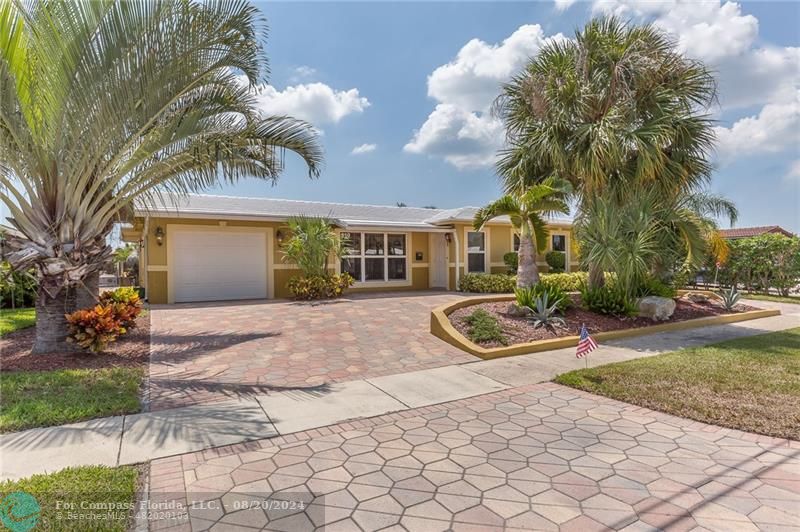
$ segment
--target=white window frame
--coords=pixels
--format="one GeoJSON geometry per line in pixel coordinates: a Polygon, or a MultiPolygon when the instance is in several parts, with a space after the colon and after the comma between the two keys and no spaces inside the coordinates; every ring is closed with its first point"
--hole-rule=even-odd
{"type": "Polygon", "coordinates": [[[353,260],[359,260],[361,264],[361,279],[357,279],[352,287],[375,287],[410,286],[412,282],[412,275],[409,249],[411,245],[411,233],[400,231],[366,230],[343,230],[339,234],[360,234],[360,248],[357,254],[349,254],[336,261],[336,272],[341,274],[341,261],[346,259],[353,260]],[[378,234],[383,235],[384,255],[365,255],[365,243],[367,234],[378,234]],[[383,259],[383,280],[365,280],[366,270],[366,259],[383,259]],[[403,235],[405,239],[405,255],[389,255],[388,236],[391,235],[403,235]],[[388,279],[389,271],[389,259],[405,259],[405,279],[388,279]]]}
{"type": "Polygon", "coordinates": [[[481,231],[475,231],[467,227],[464,230],[464,269],[465,273],[490,273],[489,256],[489,233],[485,228],[481,231]],[[483,234],[484,242],[483,251],[469,251],[469,233],[479,233],[483,234]],[[484,266],[483,271],[469,271],[469,254],[483,254],[484,258],[484,266]]]}

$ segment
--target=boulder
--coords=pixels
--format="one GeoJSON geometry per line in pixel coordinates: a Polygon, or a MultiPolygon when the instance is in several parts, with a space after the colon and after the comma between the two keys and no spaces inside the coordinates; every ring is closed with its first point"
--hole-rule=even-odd
{"type": "Polygon", "coordinates": [[[709,299],[707,295],[697,292],[690,292],[686,294],[681,298],[694,303],[704,304],[708,303],[709,299]]]}
{"type": "Polygon", "coordinates": [[[648,296],[638,300],[638,312],[639,316],[651,319],[653,321],[664,321],[669,319],[675,311],[676,304],[673,299],[654,296],[648,296]]]}
{"type": "Polygon", "coordinates": [[[526,317],[530,316],[534,313],[530,308],[517,305],[515,302],[511,302],[508,307],[506,312],[511,316],[516,317],[526,317]]]}

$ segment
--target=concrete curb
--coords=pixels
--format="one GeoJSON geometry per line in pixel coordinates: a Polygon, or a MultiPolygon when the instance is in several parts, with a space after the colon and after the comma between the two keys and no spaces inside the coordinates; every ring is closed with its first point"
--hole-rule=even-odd
{"type": "MultiPolygon", "coordinates": [[[[484,360],[535,353],[577,346],[580,337],[573,336],[544,340],[494,348],[485,348],[473,343],[454,328],[447,316],[458,309],[486,302],[511,301],[515,299],[514,295],[502,294],[467,298],[435,308],[431,314],[430,328],[431,333],[449,344],[484,360]]],[[[765,309],[732,314],[700,318],[671,323],[666,323],[650,326],[597,333],[592,336],[596,341],[605,341],[641,336],[660,332],[684,330],[701,327],[733,323],[781,315],[780,309],[765,309]]],[[[704,291],[693,291],[693,293],[704,293],[704,291]]]]}

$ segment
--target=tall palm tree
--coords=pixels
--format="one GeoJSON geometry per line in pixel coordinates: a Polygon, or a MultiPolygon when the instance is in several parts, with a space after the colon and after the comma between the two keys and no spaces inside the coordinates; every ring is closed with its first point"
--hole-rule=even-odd
{"type": "Polygon", "coordinates": [[[268,71],[263,48],[265,24],[257,9],[244,0],[44,0],[37,2],[11,1],[0,3],[0,198],[9,210],[14,231],[7,239],[7,259],[15,269],[36,268],[39,284],[35,353],[67,349],[64,314],[75,307],[75,288],[100,268],[111,251],[105,240],[113,224],[130,216],[134,202],[145,204],[162,201],[164,192],[188,193],[248,176],[274,181],[282,171],[284,149],[300,154],[313,178],[319,175],[323,152],[311,125],[288,117],[261,116],[251,88],[265,80],[268,71]]]}
{"type": "MultiPolygon", "coordinates": [[[[655,190],[665,198],[676,198],[699,189],[709,181],[711,166],[708,158],[714,144],[713,123],[707,113],[716,96],[715,80],[703,63],[682,57],[672,40],[662,31],[652,25],[633,26],[612,17],[593,19],[570,40],[551,41],[506,85],[493,110],[505,123],[508,147],[501,153],[497,172],[508,179],[507,188],[517,186],[517,175],[540,176],[554,175],[572,182],[580,211],[585,200],[607,194],[610,189],[655,190]]],[[[602,271],[593,263],[589,268],[592,284],[602,284],[602,271]]]]}
{"type": "Polygon", "coordinates": [[[514,189],[508,194],[483,207],[476,212],[473,223],[475,229],[479,230],[491,220],[500,216],[508,216],[513,226],[520,236],[520,241],[517,280],[517,287],[528,287],[539,282],[540,278],[535,256],[535,251],[542,252],[546,249],[548,234],[546,216],[558,213],[569,214],[569,207],[565,199],[566,193],[564,185],[553,180],[547,180],[540,184],[533,184],[526,187],[520,186],[514,189]]]}

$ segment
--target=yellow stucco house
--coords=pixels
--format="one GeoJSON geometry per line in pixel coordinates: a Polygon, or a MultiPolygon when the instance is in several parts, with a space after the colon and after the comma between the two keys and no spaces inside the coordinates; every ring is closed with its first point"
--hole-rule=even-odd
{"type": "MultiPolygon", "coordinates": [[[[335,265],[336,271],[348,271],[357,280],[351,291],[394,290],[456,289],[461,276],[467,273],[504,272],[503,254],[518,248],[519,241],[508,219],[498,218],[477,233],[470,224],[477,208],[433,209],[206,195],[192,195],[136,210],[133,224],[123,229],[123,240],[139,243],[140,281],[151,303],[166,303],[288,297],[287,280],[298,273],[295,266],[283,260],[279,245],[288,233],[286,221],[296,215],[321,216],[334,220],[336,230],[346,234],[352,243],[353,254],[335,265]]],[[[578,263],[571,236],[572,221],[566,218],[554,218],[549,221],[550,235],[548,250],[564,251],[569,270],[577,270],[578,263]]],[[[542,271],[547,271],[547,265],[542,255],[536,258],[542,271]]]]}

